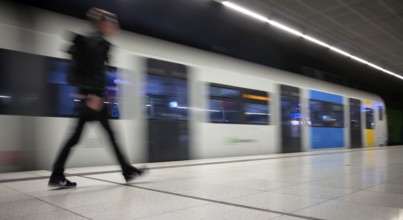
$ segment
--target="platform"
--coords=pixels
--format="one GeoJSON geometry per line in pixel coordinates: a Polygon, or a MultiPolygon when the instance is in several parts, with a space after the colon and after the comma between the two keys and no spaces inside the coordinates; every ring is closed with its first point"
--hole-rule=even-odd
{"type": "Polygon", "coordinates": [[[177,220],[200,219],[266,219],[284,220],[305,219],[378,219],[403,219],[403,146],[342,150],[333,150],[218,159],[197,160],[147,164],[151,169],[149,175],[138,179],[131,184],[125,184],[117,166],[80,168],[68,169],[69,179],[78,183],[78,187],[74,189],[54,190],[48,189],[47,183],[50,172],[45,170],[15,173],[0,173],[0,219],[133,219],[156,220],[173,219],[177,220]]]}

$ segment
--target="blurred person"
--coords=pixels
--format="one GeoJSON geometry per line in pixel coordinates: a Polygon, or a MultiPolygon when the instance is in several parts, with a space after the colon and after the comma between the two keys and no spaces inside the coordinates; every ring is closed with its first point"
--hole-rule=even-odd
{"type": "Polygon", "coordinates": [[[71,149],[78,143],[83,129],[86,122],[91,121],[99,121],[107,133],[112,144],[115,153],[121,167],[124,178],[128,182],[141,175],[145,172],[145,169],[139,169],[130,165],[122,153],[117,143],[113,132],[108,120],[108,116],[107,109],[104,104],[105,89],[106,85],[105,72],[108,61],[108,57],[109,49],[111,45],[104,37],[115,35],[118,30],[118,23],[116,15],[106,11],[96,8],[91,8],[87,14],[88,20],[93,24],[95,31],[86,36],[75,34],[73,45],[69,48],[68,53],[72,55],[73,64],[69,74],[69,82],[73,85],[78,87],[81,99],[78,122],[73,134],[67,141],[62,148],[53,166],[53,170],[48,183],[49,186],[60,187],[76,187],[77,183],[69,181],[64,174],[64,168],[71,149]]]}

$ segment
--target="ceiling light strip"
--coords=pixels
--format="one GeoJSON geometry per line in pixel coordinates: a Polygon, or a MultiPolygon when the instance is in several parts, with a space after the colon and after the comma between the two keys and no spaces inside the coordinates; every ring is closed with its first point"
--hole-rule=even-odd
{"type": "Polygon", "coordinates": [[[265,17],[254,12],[237,5],[227,1],[222,1],[224,2],[220,2],[224,5],[235,10],[252,17],[256,19],[260,20],[264,22],[268,22],[269,20],[265,17]]]}
{"type": "Polygon", "coordinates": [[[303,33],[296,30],[280,23],[269,19],[261,15],[236,4],[232,3],[228,1],[217,1],[226,6],[239,12],[259,20],[270,24],[271,25],[288,32],[296,36],[301,37],[311,42],[324,47],[328,48],[333,51],[340,54],[350,58],[356,61],[364,64],[400,79],[403,79],[403,76],[399,75],[395,73],[378,66],[363,59],[353,55],[347,52],[332,46],[324,42],[312,37],[308,35],[304,35],[303,33]]]}
{"type": "Polygon", "coordinates": [[[331,47],[330,45],[326,43],[316,39],[307,35],[303,35],[302,37],[307,40],[312,42],[321,46],[330,48],[331,47]]]}
{"type": "Polygon", "coordinates": [[[345,56],[347,57],[351,57],[352,55],[349,53],[344,51],[332,46],[330,46],[329,49],[335,52],[345,56]]]}
{"type": "Polygon", "coordinates": [[[272,20],[268,20],[267,22],[272,25],[283,30],[300,37],[304,36],[303,35],[302,33],[296,30],[286,26],[277,22],[272,20]]]}

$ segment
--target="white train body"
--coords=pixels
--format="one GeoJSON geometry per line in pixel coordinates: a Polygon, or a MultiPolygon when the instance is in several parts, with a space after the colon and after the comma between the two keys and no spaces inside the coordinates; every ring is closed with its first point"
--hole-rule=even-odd
{"type": "MultiPolygon", "coordinates": [[[[112,120],[120,144],[132,163],[149,162],[149,133],[144,89],[147,78],[146,60],[149,58],[183,65],[187,67],[188,102],[188,147],[187,159],[209,158],[268,154],[285,152],[282,139],[281,98],[280,85],[287,85],[299,89],[299,101],[298,125],[300,129],[300,151],[309,151],[323,148],[313,146],[315,141],[310,114],[310,101],[314,94],[324,94],[338,96],[344,113],[343,124],[339,129],[343,140],[338,148],[351,148],[351,124],[349,99],[361,100],[360,122],[362,147],[383,146],[387,144],[387,125],[384,101],[379,96],[361,91],[305,77],[299,75],[196,49],[124,31],[110,40],[115,46],[111,53],[111,65],[117,67],[119,71],[125,73],[120,80],[127,83],[121,84],[120,111],[124,117],[118,120],[112,120]],[[209,86],[218,84],[236,88],[249,89],[267,92],[269,99],[268,105],[269,123],[264,125],[229,123],[210,123],[209,86]],[[367,113],[369,109],[373,110],[373,129],[366,129],[367,113]]],[[[0,172],[22,169],[50,169],[57,152],[70,133],[77,119],[70,117],[44,117],[3,114],[0,117],[0,157],[12,154],[17,158],[15,163],[1,164],[0,172]]],[[[61,50],[69,43],[65,36],[67,31],[83,33],[90,29],[85,21],[34,8],[30,9],[29,21],[21,21],[19,12],[11,5],[1,2],[0,13],[0,48],[7,50],[20,51],[41,56],[69,59],[68,55],[61,50]]],[[[80,142],[73,152],[67,167],[95,166],[117,164],[110,150],[109,140],[105,136],[101,126],[91,123],[86,126],[80,142]]]]}

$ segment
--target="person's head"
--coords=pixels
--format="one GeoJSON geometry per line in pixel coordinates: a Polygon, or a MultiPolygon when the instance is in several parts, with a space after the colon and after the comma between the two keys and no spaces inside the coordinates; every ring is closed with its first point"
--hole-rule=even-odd
{"type": "Polygon", "coordinates": [[[88,20],[92,22],[95,27],[102,35],[109,36],[113,35],[117,32],[119,24],[118,23],[117,17],[115,14],[96,8],[92,8],[87,12],[87,16],[88,20]]]}

